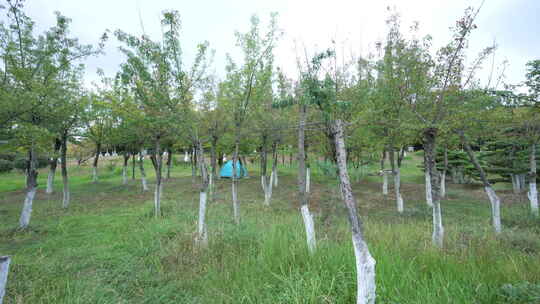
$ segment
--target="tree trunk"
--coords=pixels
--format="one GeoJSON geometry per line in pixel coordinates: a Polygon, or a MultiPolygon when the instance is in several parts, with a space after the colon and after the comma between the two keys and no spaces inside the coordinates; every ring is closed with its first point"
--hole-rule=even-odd
{"type": "Polygon", "coordinates": [[[9,256],[0,256],[0,304],[2,304],[5,293],[6,288],[9,269],[9,267],[11,260],[9,256]]]}
{"type": "MultiPolygon", "coordinates": [[[[211,168],[211,181],[215,179],[217,175],[217,156],[216,152],[217,146],[218,137],[217,136],[213,136],[212,138],[211,147],[211,158],[210,162],[211,168]]],[[[211,186],[211,191],[213,191],[212,188],[211,186]]]]}
{"type": "Polygon", "coordinates": [[[388,195],[388,172],[385,170],[383,170],[382,173],[383,177],[383,181],[382,190],[383,195],[388,195]]]}
{"type": "Polygon", "coordinates": [[[278,158],[277,143],[278,142],[274,143],[273,152],[273,157],[272,172],[272,176],[271,183],[273,183],[273,186],[276,187],[278,186],[278,172],[277,168],[278,164],[278,158]]]}
{"type": "Polygon", "coordinates": [[[531,144],[530,162],[529,185],[529,189],[528,196],[530,203],[531,211],[534,216],[539,216],[538,196],[536,178],[537,180],[537,175],[536,152],[536,143],[531,144]]]}
{"type": "Polygon", "coordinates": [[[232,162],[233,162],[232,186],[233,213],[234,220],[237,225],[240,224],[240,210],[237,193],[238,182],[237,171],[238,154],[239,148],[239,136],[240,136],[238,128],[237,128],[235,136],[235,145],[232,162]]]}
{"type": "Polygon", "coordinates": [[[27,191],[22,211],[19,222],[19,228],[24,229],[28,227],[30,220],[32,211],[33,203],[34,198],[36,193],[38,184],[37,183],[38,172],[36,168],[36,157],[34,149],[34,144],[32,143],[31,147],[28,153],[29,158],[27,163],[26,176],[27,191]]]}
{"type": "Polygon", "coordinates": [[[383,149],[381,161],[380,163],[382,176],[383,178],[382,191],[383,195],[388,195],[388,176],[387,172],[384,167],[385,167],[385,161],[387,157],[386,150],[387,149],[383,149]]]}
{"type": "Polygon", "coordinates": [[[432,189],[431,182],[430,174],[427,168],[427,166],[425,166],[425,188],[426,198],[426,202],[429,207],[433,207],[432,189]]]}
{"type": "Polygon", "coordinates": [[[442,217],[440,201],[440,182],[439,180],[440,176],[437,171],[436,166],[436,161],[435,157],[437,129],[433,128],[424,129],[424,145],[426,165],[426,171],[429,177],[429,186],[431,195],[432,205],[433,228],[432,241],[435,246],[442,248],[444,239],[444,228],[442,222],[442,217]]]}
{"type": "Polygon", "coordinates": [[[207,246],[208,242],[207,226],[206,222],[207,204],[207,195],[209,182],[208,171],[205,163],[204,156],[204,152],[200,140],[198,140],[197,146],[199,170],[201,174],[201,179],[199,207],[198,233],[197,243],[202,246],[207,246]]]}
{"type": "Polygon", "coordinates": [[[48,176],[47,181],[46,193],[49,194],[53,193],[54,189],[53,187],[55,174],[57,166],[58,161],[58,157],[57,155],[61,147],[61,142],[62,141],[57,138],[55,140],[54,150],[54,154],[52,158],[51,156],[50,163],[50,168],[48,176]]]}
{"type": "Polygon", "coordinates": [[[154,166],[155,171],[156,175],[156,183],[154,197],[155,217],[157,218],[161,216],[161,208],[162,184],[162,155],[160,143],[160,139],[161,138],[157,137],[155,143],[155,153],[153,157],[155,157],[154,166]]]}
{"type": "Polygon", "coordinates": [[[132,180],[135,180],[135,169],[136,163],[135,165],[136,161],[136,153],[131,153],[132,161],[132,180]]]}
{"type": "Polygon", "coordinates": [[[168,155],[167,162],[167,179],[168,181],[171,177],[171,173],[172,161],[173,154],[171,149],[168,149],[167,151],[168,155]]]}
{"type": "Polygon", "coordinates": [[[341,190],[348,212],[352,233],[352,240],[355,254],[357,273],[357,304],[374,304],[376,296],[375,273],[375,260],[371,255],[368,247],[363,237],[362,224],[357,212],[357,203],[352,191],[347,168],[345,146],[342,121],[338,119],[334,122],[335,142],[337,161],[341,190]]]}
{"type": "Polygon", "coordinates": [[[310,193],[310,167],[307,167],[306,170],[306,192],[309,193],[310,193]]]}
{"type": "Polygon", "coordinates": [[[463,145],[468,155],[470,160],[473,164],[480,175],[481,181],[483,182],[486,193],[487,194],[491,204],[492,220],[493,227],[496,234],[498,234],[502,232],[500,213],[500,200],[488,180],[485,172],[478,161],[467,140],[463,131],[459,131],[460,138],[463,145]]]}
{"type": "Polygon", "coordinates": [[[444,167],[442,172],[441,173],[441,183],[440,188],[441,194],[441,198],[445,198],[446,196],[446,174],[448,170],[448,153],[447,148],[445,145],[444,152],[444,167]]]}
{"type": "Polygon", "coordinates": [[[123,164],[122,175],[123,185],[127,185],[128,181],[127,171],[128,169],[128,163],[130,155],[128,152],[125,152],[123,156],[123,164]]]}
{"type": "Polygon", "coordinates": [[[308,204],[309,198],[309,167],[306,171],[305,140],[306,107],[306,105],[300,105],[300,111],[298,134],[298,186],[301,209],[301,213],[305,227],[307,244],[309,252],[312,254],[316,251],[316,238],[313,218],[310,212],[308,204]]]}
{"type": "Polygon", "coordinates": [[[101,151],[101,143],[98,143],[96,148],[96,152],[93,163],[93,173],[92,180],[95,184],[98,180],[98,164],[99,158],[101,151]]]}
{"type": "Polygon", "coordinates": [[[61,155],[61,172],[63,184],[63,202],[62,204],[63,208],[68,208],[68,207],[70,203],[70,193],[68,176],[67,167],[67,135],[65,135],[62,140],[61,155]]]}
{"type": "Polygon", "coordinates": [[[398,212],[398,213],[402,213],[403,211],[403,200],[400,191],[400,167],[399,169],[400,158],[399,151],[396,159],[395,156],[394,158],[395,152],[393,146],[392,146],[388,149],[389,161],[391,165],[392,174],[394,178],[394,187],[396,200],[396,204],[398,212]]]}
{"type": "Polygon", "coordinates": [[[192,178],[192,183],[195,184],[197,172],[197,161],[196,150],[195,145],[192,149],[191,156],[191,160],[192,178]]]}
{"type": "Polygon", "coordinates": [[[141,179],[142,183],[143,191],[144,192],[148,191],[148,187],[147,183],[146,176],[144,168],[144,156],[142,152],[140,152],[139,159],[139,166],[141,174],[141,179]]]}

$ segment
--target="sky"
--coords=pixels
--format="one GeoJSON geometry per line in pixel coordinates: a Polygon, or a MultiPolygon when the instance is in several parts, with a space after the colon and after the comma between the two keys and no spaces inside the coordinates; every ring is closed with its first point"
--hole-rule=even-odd
{"type": "MultiPolygon", "coordinates": [[[[182,45],[187,68],[193,57],[198,43],[208,41],[216,53],[213,68],[218,77],[224,78],[227,52],[235,59],[241,59],[234,35],[235,31],[245,32],[249,29],[250,18],[254,13],[259,16],[263,24],[267,23],[271,12],[278,12],[278,25],[285,32],[275,52],[277,65],[292,77],[295,73],[298,49],[324,49],[330,46],[332,40],[338,41],[348,53],[363,57],[374,50],[376,41],[384,41],[389,7],[393,8],[402,16],[402,30],[406,31],[413,21],[419,21],[421,35],[431,34],[434,47],[442,46],[449,41],[451,33],[448,29],[462,14],[467,6],[479,7],[481,0],[370,0],[334,0],[330,1],[306,0],[230,0],[226,1],[210,0],[103,0],[84,1],[80,0],[27,0],[25,11],[36,22],[37,30],[42,31],[54,24],[54,12],[58,11],[72,19],[72,34],[80,39],[81,43],[96,45],[100,37],[106,29],[113,31],[118,29],[137,35],[144,33],[156,40],[161,36],[160,20],[162,11],[172,9],[180,11],[182,23],[182,45]]],[[[470,60],[484,48],[497,42],[498,48],[494,58],[490,58],[477,76],[485,83],[492,70],[494,75],[499,75],[504,59],[510,63],[505,72],[507,83],[516,84],[524,80],[526,61],[540,58],[540,0],[485,0],[476,22],[478,29],[472,33],[469,54],[470,60]]],[[[114,76],[124,58],[118,50],[119,44],[112,34],[105,48],[106,54],[86,60],[87,71],[84,79],[87,85],[99,79],[96,73],[98,68],[103,69],[107,76],[114,76]]]]}

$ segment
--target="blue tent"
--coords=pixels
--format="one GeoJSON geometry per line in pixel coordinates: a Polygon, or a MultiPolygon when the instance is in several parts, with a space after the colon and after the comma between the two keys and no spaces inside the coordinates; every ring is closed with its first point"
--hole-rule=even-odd
{"type": "MultiPolygon", "coordinates": [[[[220,171],[220,177],[223,177],[232,178],[233,172],[233,164],[232,160],[228,160],[222,167],[220,171]]],[[[236,168],[237,172],[236,176],[240,178],[242,177],[246,177],[247,175],[247,171],[244,166],[243,167],[239,161],[237,161],[236,168]]]]}

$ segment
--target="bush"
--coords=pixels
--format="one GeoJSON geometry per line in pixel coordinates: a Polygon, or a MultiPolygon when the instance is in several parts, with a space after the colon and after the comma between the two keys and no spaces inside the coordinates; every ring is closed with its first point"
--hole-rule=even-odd
{"type": "Polygon", "coordinates": [[[7,173],[14,169],[13,165],[13,162],[4,159],[0,159],[0,173],[7,173]]]}
{"type": "Polygon", "coordinates": [[[11,153],[7,152],[5,153],[0,153],[0,160],[4,160],[12,162],[15,160],[17,155],[15,153],[11,153]]]}
{"type": "MultiPolygon", "coordinates": [[[[15,168],[24,171],[27,167],[28,158],[26,157],[22,157],[19,155],[13,162],[14,169],[15,168]]],[[[46,167],[49,163],[49,159],[45,157],[38,156],[37,159],[37,167],[38,169],[46,167]]]]}
{"type": "Polygon", "coordinates": [[[505,303],[521,304],[530,303],[540,303],[540,284],[534,284],[527,282],[523,282],[518,284],[505,284],[501,287],[500,291],[500,295],[504,302],[505,303]]]}

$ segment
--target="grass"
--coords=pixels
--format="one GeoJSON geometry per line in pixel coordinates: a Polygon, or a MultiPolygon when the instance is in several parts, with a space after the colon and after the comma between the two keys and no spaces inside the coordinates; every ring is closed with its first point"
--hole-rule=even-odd
{"type": "MultiPolygon", "coordinates": [[[[56,178],[55,195],[44,194],[46,171],[40,173],[40,187],[35,204],[30,230],[15,231],[24,196],[24,176],[17,172],[0,175],[0,254],[13,255],[5,303],[353,303],[355,298],[355,275],[354,260],[345,208],[339,198],[336,183],[313,168],[311,208],[315,213],[318,249],[312,257],[308,254],[296,193],[295,168],[280,166],[280,179],[270,207],[262,206],[263,196],[255,165],[249,166],[251,178],[242,180],[239,188],[242,222],[239,226],[233,224],[230,197],[230,180],[218,180],[215,200],[209,206],[208,214],[210,243],[205,250],[194,245],[198,203],[198,186],[192,183],[189,167],[174,167],[171,180],[165,183],[163,202],[164,217],[155,220],[152,215],[152,193],[142,193],[139,180],[130,180],[129,185],[122,185],[119,168],[100,168],[100,180],[96,185],[90,181],[91,169],[86,167],[71,166],[72,203],[68,210],[61,209],[60,177],[56,178]]],[[[412,155],[404,162],[402,187],[406,210],[402,216],[397,215],[392,198],[381,195],[380,177],[368,176],[353,184],[370,249],[377,262],[377,303],[540,303],[540,221],[528,215],[527,201],[502,189],[504,234],[496,238],[491,230],[489,205],[481,187],[448,184],[448,197],[443,203],[443,214],[446,236],[444,250],[431,247],[431,214],[423,199],[422,173],[417,167],[420,157],[412,155]]],[[[152,181],[152,171],[148,163],[147,171],[152,181]]]]}

